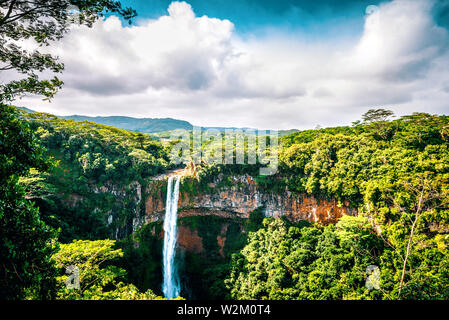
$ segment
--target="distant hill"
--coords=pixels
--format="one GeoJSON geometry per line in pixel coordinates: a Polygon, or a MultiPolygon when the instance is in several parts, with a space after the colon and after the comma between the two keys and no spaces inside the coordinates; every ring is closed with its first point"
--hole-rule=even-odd
{"type": "Polygon", "coordinates": [[[25,107],[16,107],[21,110],[29,113],[33,113],[37,111],[34,111],[25,107]]]}
{"type": "Polygon", "coordinates": [[[297,132],[301,131],[297,129],[291,129],[289,130],[280,130],[279,133],[280,136],[286,136],[296,132],[297,132]]]}
{"type": "MultiPolygon", "coordinates": [[[[122,129],[132,131],[146,133],[154,133],[174,130],[178,129],[193,130],[193,125],[186,121],[169,118],[137,118],[122,116],[110,116],[104,117],[98,116],[94,117],[79,115],[72,115],[70,116],[57,116],[60,118],[68,120],[81,121],[87,121],[100,124],[111,126],[122,129]]],[[[37,112],[25,107],[17,107],[26,112],[32,113],[37,112]]]]}
{"type": "Polygon", "coordinates": [[[61,118],[78,121],[88,121],[132,131],[146,133],[152,133],[180,129],[190,130],[194,127],[189,122],[170,118],[136,118],[121,116],[95,117],[74,115],[70,116],[61,116],[61,118]]]}
{"type": "MultiPolygon", "coordinates": [[[[97,116],[95,117],[79,115],[72,115],[70,116],[57,116],[63,119],[78,121],[86,121],[111,126],[126,130],[145,133],[164,133],[165,135],[169,135],[171,131],[179,129],[189,130],[193,130],[193,125],[187,121],[170,118],[137,118],[122,116],[109,116],[105,117],[97,116]]],[[[223,132],[227,129],[258,130],[253,128],[219,127],[203,127],[203,129],[214,129],[223,132]]],[[[278,135],[283,136],[293,133],[299,130],[291,129],[293,130],[280,130],[278,135]]],[[[34,113],[36,111],[23,107],[17,107],[27,112],[34,113]]]]}

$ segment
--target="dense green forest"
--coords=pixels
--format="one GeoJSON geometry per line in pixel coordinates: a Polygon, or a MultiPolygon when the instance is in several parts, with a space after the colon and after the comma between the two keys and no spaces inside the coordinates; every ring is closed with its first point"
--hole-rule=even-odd
{"type": "MultiPolygon", "coordinates": [[[[282,138],[279,172],[273,176],[258,176],[254,167],[247,167],[242,170],[255,176],[257,183],[268,191],[276,193],[285,190],[298,194],[305,193],[324,199],[338,199],[342,204],[345,200],[358,209],[360,218],[346,217],[334,226],[306,225],[295,225],[287,221],[266,220],[262,229],[248,236],[247,245],[232,257],[225,283],[229,297],[248,299],[448,299],[448,217],[449,167],[448,138],[449,117],[417,113],[388,122],[392,113],[385,110],[372,110],[351,126],[302,131],[282,138]],[[378,266],[379,272],[380,289],[374,291],[366,288],[367,270],[368,266],[378,266]]],[[[241,174],[242,166],[209,166],[202,171],[204,181],[220,173],[241,174]]]]}
{"type": "MultiPolygon", "coordinates": [[[[390,121],[375,114],[352,126],[301,131],[281,138],[279,171],[273,176],[259,176],[260,164],[243,166],[208,164],[207,159],[197,169],[196,175],[183,178],[182,187],[185,192],[203,192],[217,174],[232,175],[251,174],[261,188],[273,193],[287,190],[295,194],[310,194],[322,199],[347,201],[359,210],[359,217],[343,217],[337,224],[325,226],[305,222],[297,224],[282,218],[265,218],[256,211],[248,221],[234,218],[226,236],[225,258],[210,256],[208,260],[191,253],[185,254],[181,268],[197,297],[219,299],[447,299],[449,290],[449,241],[448,180],[449,176],[448,117],[417,114],[390,121]],[[370,266],[378,267],[375,289],[366,285],[370,266]]],[[[21,277],[9,272],[4,274],[11,278],[1,284],[3,298],[112,299],[153,299],[160,292],[161,274],[161,243],[156,231],[153,236],[150,228],[162,228],[157,222],[133,231],[132,218],[143,209],[135,188],[136,183],[145,188],[153,177],[177,166],[170,162],[169,153],[172,143],[161,144],[147,135],[92,123],[61,119],[48,114],[27,113],[2,105],[2,175],[4,182],[2,190],[2,261],[8,261],[21,277]],[[64,268],[72,264],[79,266],[81,277],[94,285],[75,290],[64,287],[64,268]],[[13,242],[14,234],[26,234],[20,242],[13,242]],[[23,211],[12,220],[8,210],[23,211]],[[44,265],[48,266],[43,273],[32,271],[44,265]]],[[[193,225],[207,244],[212,243],[224,218],[214,217],[181,218],[179,223],[193,225]]],[[[208,252],[217,252],[218,248],[211,246],[208,252]]]]}

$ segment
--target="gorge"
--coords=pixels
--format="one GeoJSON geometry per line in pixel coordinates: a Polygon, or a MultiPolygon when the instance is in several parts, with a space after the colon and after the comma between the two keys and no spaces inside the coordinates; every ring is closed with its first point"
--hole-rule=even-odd
{"type": "MultiPolygon", "coordinates": [[[[92,246],[110,248],[115,258],[100,270],[115,266],[122,268],[115,278],[136,287],[141,292],[168,297],[182,296],[187,299],[350,299],[354,297],[366,299],[388,298],[383,292],[367,290],[364,270],[371,265],[377,265],[382,271],[383,288],[393,295],[397,294],[404,268],[401,252],[405,252],[409,239],[410,221],[422,193],[426,212],[420,219],[418,233],[423,245],[412,248],[413,260],[408,259],[407,265],[438,265],[439,278],[444,279],[448,242],[447,220],[444,209],[447,197],[447,118],[427,115],[415,115],[392,121],[298,132],[281,138],[278,173],[268,177],[260,176],[258,165],[218,166],[204,161],[194,168],[169,162],[171,141],[157,141],[148,136],[97,124],[64,120],[48,114],[26,114],[30,128],[38,136],[46,154],[56,161],[50,172],[32,170],[19,182],[26,192],[26,200],[34,202],[44,223],[57,231],[64,259],[72,261],[71,250],[77,250],[82,257],[89,257],[92,246]]],[[[404,277],[423,286],[430,282],[421,280],[428,276],[415,268],[404,277]]],[[[441,287],[419,290],[420,297],[431,291],[445,293],[446,283],[442,280],[441,287]]],[[[123,298],[122,283],[117,280],[115,295],[123,298]]],[[[413,298],[418,291],[402,291],[403,295],[413,298]]]]}

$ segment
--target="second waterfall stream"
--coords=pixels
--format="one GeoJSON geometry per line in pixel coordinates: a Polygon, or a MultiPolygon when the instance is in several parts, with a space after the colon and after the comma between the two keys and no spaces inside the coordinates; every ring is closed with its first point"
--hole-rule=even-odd
{"type": "Polygon", "coordinates": [[[175,261],[177,237],[177,214],[179,194],[179,189],[181,176],[174,177],[169,177],[168,181],[166,207],[165,217],[163,226],[164,232],[163,257],[163,284],[162,288],[164,296],[168,299],[172,299],[177,298],[180,294],[180,283],[178,274],[176,268],[175,261]],[[176,183],[173,183],[174,179],[176,183]]]}

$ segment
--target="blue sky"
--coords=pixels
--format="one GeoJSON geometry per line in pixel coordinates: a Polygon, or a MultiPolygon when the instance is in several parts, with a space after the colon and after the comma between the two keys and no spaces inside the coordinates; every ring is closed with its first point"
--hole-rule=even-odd
{"type": "MultiPolygon", "coordinates": [[[[221,19],[227,19],[233,22],[236,27],[236,31],[243,34],[256,32],[265,28],[279,28],[293,32],[301,31],[316,36],[327,35],[331,30],[330,25],[344,25],[346,33],[360,33],[364,23],[364,14],[367,7],[371,5],[376,5],[392,1],[372,0],[206,0],[190,0],[189,2],[198,16],[204,15],[221,19]]],[[[124,7],[131,7],[137,10],[139,16],[136,20],[149,18],[154,19],[166,14],[167,8],[173,0],[121,0],[124,7]]],[[[449,27],[449,0],[437,0],[434,5],[434,14],[436,22],[443,27],[449,27]]]]}
{"type": "MultiPolygon", "coordinates": [[[[310,23],[319,24],[326,23],[336,18],[354,18],[359,20],[360,24],[363,24],[363,14],[367,6],[372,5],[377,5],[383,1],[373,0],[313,0],[239,0],[235,1],[223,0],[192,0],[187,2],[191,4],[198,16],[206,15],[212,17],[231,20],[236,25],[237,29],[246,30],[263,26],[284,25],[289,25],[293,27],[303,26],[310,23]]],[[[140,18],[157,18],[165,13],[172,0],[126,0],[121,2],[124,6],[136,9],[140,18]]]]}
{"type": "MultiPolygon", "coordinates": [[[[291,33],[300,32],[307,36],[314,37],[336,36],[337,33],[349,35],[356,35],[361,33],[363,27],[365,10],[370,5],[376,5],[387,1],[370,0],[251,0],[192,0],[187,2],[194,8],[196,15],[230,20],[235,25],[237,34],[246,35],[263,34],[266,29],[275,29],[291,33]]],[[[172,0],[126,0],[121,2],[124,6],[136,9],[139,15],[136,21],[143,19],[156,19],[165,14],[172,0]]]]}
{"type": "Polygon", "coordinates": [[[66,67],[62,77],[65,87],[50,104],[35,97],[26,97],[16,103],[36,110],[59,114],[111,115],[157,118],[168,117],[190,121],[194,125],[262,128],[267,129],[310,129],[318,125],[325,126],[348,125],[371,108],[387,108],[400,115],[422,112],[449,115],[449,0],[398,0],[382,1],[348,0],[344,1],[268,0],[206,0],[173,1],[167,0],[124,0],[122,4],[135,8],[140,15],[131,26],[125,25],[115,15],[99,21],[92,28],[76,27],[50,52],[60,56],[66,67]]]}

